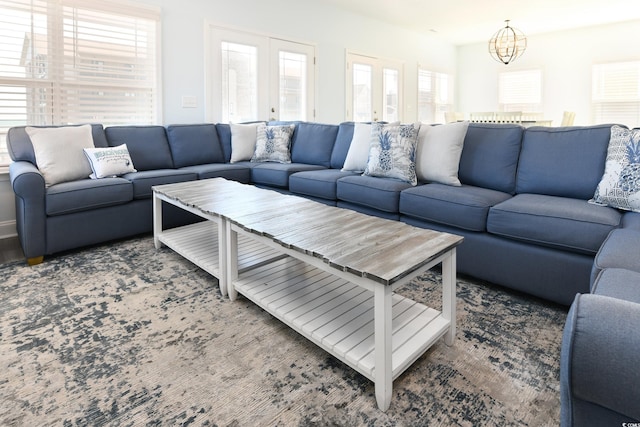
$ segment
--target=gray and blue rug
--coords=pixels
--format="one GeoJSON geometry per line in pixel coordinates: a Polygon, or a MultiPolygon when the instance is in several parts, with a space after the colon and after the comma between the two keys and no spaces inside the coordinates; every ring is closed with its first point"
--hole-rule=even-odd
{"type": "MultiPolygon", "coordinates": [[[[457,338],[453,348],[439,342],[394,382],[392,407],[385,413],[377,409],[372,383],[243,298],[233,302],[221,297],[215,279],[168,249],[154,250],[151,236],[147,236],[47,258],[43,264],[28,268],[23,262],[0,265],[0,425],[5,426],[485,426],[553,426],[559,424],[559,350],[566,309],[461,277],[458,282],[457,338]]],[[[437,272],[431,272],[400,291],[404,295],[438,308],[440,297],[437,272]]]]}

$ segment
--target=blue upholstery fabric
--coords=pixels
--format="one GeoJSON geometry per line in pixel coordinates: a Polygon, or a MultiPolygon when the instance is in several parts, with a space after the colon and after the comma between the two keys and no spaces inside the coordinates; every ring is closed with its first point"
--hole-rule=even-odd
{"type": "Polygon", "coordinates": [[[277,163],[269,162],[267,163],[257,163],[251,170],[251,181],[256,184],[261,185],[285,188],[287,188],[289,184],[289,177],[294,173],[304,171],[317,170],[326,169],[322,166],[297,163],[277,163]]]}
{"type": "Polygon", "coordinates": [[[127,203],[133,199],[133,186],[130,181],[122,178],[105,178],[93,180],[88,179],[66,182],[54,185],[48,188],[46,194],[46,212],[49,216],[65,214],[127,203]]]}
{"type": "Polygon", "coordinates": [[[300,194],[307,196],[335,201],[337,198],[337,181],[341,178],[357,174],[356,172],[344,171],[337,169],[327,169],[323,170],[298,172],[290,176],[289,181],[289,192],[300,194]]]}
{"type": "Polygon", "coordinates": [[[635,230],[640,231],[640,213],[632,212],[625,212],[623,215],[621,227],[631,229],[635,230]]]}
{"type": "Polygon", "coordinates": [[[639,253],[640,235],[640,231],[628,229],[616,229],[609,234],[601,246],[594,260],[591,276],[592,285],[600,271],[606,268],[622,268],[640,272],[639,253]]]}
{"type": "Polygon", "coordinates": [[[618,268],[606,268],[600,272],[593,284],[591,290],[592,293],[633,302],[640,305],[640,272],[618,268]]]}
{"type": "Polygon", "coordinates": [[[352,140],[355,126],[354,122],[344,122],[339,125],[337,134],[331,156],[330,164],[331,168],[337,169],[341,169],[344,165],[345,160],[352,140]]]}
{"type": "Polygon", "coordinates": [[[155,170],[129,173],[122,176],[124,178],[132,182],[133,186],[133,199],[149,198],[152,194],[151,186],[173,183],[189,181],[198,179],[196,173],[188,171],[160,169],[161,170],[155,170]]]}
{"type": "Polygon", "coordinates": [[[218,123],[216,126],[216,130],[218,134],[219,141],[223,152],[224,157],[224,161],[228,163],[230,161],[232,152],[231,141],[231,133],[230,124],[218,123]]]}
{"type": "Polygon", "coordinates": [[[568,315],[563,336],[561,354],[561,426],[592,426],[623,425],[622,422],[638,422],[640,418],[640,386],[640,370],[637,366],[640,362],[640,336],[637,332],[637,326],[640,322],[640,309],[636,303],[599,295],[586,294],[577,296],[568,315]]]}
{"type": "Polygon", "coordinates": [[[399,204],[400,192],[413,186],[410,184],[399,180],[357,175],[353,175],[339,179],[337,183],[337,197],[341,201],[376,209],[384,212],[395,213],[399,213],[399,204]]]}
{"type": "Polygon", "coordinates": [[[400,213],[432,222],[453,226],[472,231],[486,231],[486,224],[489,208],[510,198],[509,194],[493,190],[465,185],[459,187],[455,187],[434,183],[415,187],[402,191],[400,198],[400,213]]]}
{"type": "Polygon", "coordinates": [[[174,165],[174,167],[179,168],[187,166],[224,162],[224,156],[215,125],[211,124],[194,124],[190,125],[169,125],[166,130],[174,165]]]}
{"type": "Polygon", "coordinates": [[[338,131],[338,126],[325,124],[303,122],[297,124],[292,138],[291,147],[291,161],[294,163],[303,163],[323,166],[328,168],[330,165],[332,152],[338,131]]]}
{"type": "MultiPolygon", "coordinates": [[[[26,161],[36,165],[35,155],[31,141],[25,130],[26,126],[10,127],[6,138],[7,148],[11,158],[14,161],[26,161]]],[[[108,145],[103,126],[100,124],[91,124],[94,146],[100,148],[108,147],[108,145]]],[[[58,126],[37,126],[40,127],[60,127],[58,126]]]]}
{"type": "Polygon", "coordinates": [[[518,125],[498,124],[470,123],[467,132],[464,143],[459,166],[458,176],[462,184],[486,188],[511,194],[515,193],[516,173],[523,132],[523,128],[518,125]]]}
{"type": "Polygon", "coordinates": [[[559,128],[545,127],[530,128],[525,131],[518,169],[516,189],[517,193],[532,193],[574,198],[588,200],[592,198],[596,188],[602,177],[610,135],[611,124],[585,127],[563,127],[559,128]]]}
{"type": "Polygon", "coordinates": [[[181,171],[197,173],[198,179],[203,179],[219,177],[247,184],[250,183],[251,173],[251,168],[243,164],[236,163],[232,164],[228,163],[213,163],[211,164],[204,164],[184,167],[180,169],[181,171]]]}
{"type": "Polygon", "coordinates": [[[487,229],[490,233],[535,244],[588,254],[595,254],[611,230],[618,226],[622,215],[616,209],[594,205],[582,200],[532,194],[520,194],[491,208],[488,216],[487,229]]]}
{"type": "Polygon", "coordinates": [[[114,127],[107,127],[105,130],[109,146],[118,146],[126,143],[130,154],[133,164],[137,171],[145,171],[169,168],[173,168],[173,162],[164,126],[116,126],[114,127]]]}
{"type": "Polygon", "coordinates": [[[358,204],[351,203],[349,202],[337,201],[336,206],[340,208],[352,210],[356,212],[385,219],[392,220],[399,220],[400,216],[398,213],[384,212],[376,208],[372,208],[358,204]]]}

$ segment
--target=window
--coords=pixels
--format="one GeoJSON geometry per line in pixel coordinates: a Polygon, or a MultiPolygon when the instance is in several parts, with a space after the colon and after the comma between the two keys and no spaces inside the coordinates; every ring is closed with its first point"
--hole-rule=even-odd
{"type": "Polygon", "coordinates": [[[420,68],[418,70],[418,120],[425,123],[445,123],[445,113],[453,111],[454,107],[454,92],[453,75],[431,71],[420,68]]]}
{"type": "Polygon", "coordinates": [[[540,69],[503,72],[499,74],[498,89],[498,96],[499,110],[506,112],[520,111],[527,113],[535,113],[542,111],[542,73],[540,69]]]}
{"type": "Polygon", "coordinates": [[[7,165],[10,160],[6,151],[6,133],[10,127],[22,125],[56,125],[86,123],[119,124],[151,124],[159,122],[158,42],[160,10],[125,3],[85,0],[81,2],[69,0],[0,0],[0,125],[0,164],[7,165]]]}
{"type": "Polygon", "coordinates": [[[382,120],[387,122],[400,121],[402,117],[401,107],[402,103],[402,83],[403,65],[398,62],[360,55],[347,52],[346,112],[347,120],[352,120],[358,122],[364,122],[382,120]]]}
{"type": "Polygon", "coordinates": [[[593,65],[592,80],[592,118],[594,123],[615,123],[622,124],[632,127],[640,126],[640,61],[626,62],[593,65]]]}

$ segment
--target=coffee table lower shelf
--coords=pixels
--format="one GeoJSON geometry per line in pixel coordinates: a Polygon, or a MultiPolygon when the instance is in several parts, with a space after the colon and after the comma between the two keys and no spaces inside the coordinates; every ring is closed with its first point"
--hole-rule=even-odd
{"type": "MultiPolygon", "coordinates": [[[[374,293],[294,258],[287,257],[271,263],[240,272],[233,285],[238,292],[310,340],[371,380],[375,381],[374,293]]],[[[396,378],[434,343],[449,330],[451,323],[436,310],[394,293],[392,297],[392,379],[396,378]]]]}
{"type": "MultiPolygon", "coordinates": [[[[162,230],[157,236],[158,240],[171,249],[218,279],[222,276],[218,241],[219,225],[211,221],[204,221],[193,224],[162,230]]],[[[245,236],[240,236],[238,240],[238,269],[241,271],[280,259],[286,256],[271,248],[267,247],[245,236]]]]}

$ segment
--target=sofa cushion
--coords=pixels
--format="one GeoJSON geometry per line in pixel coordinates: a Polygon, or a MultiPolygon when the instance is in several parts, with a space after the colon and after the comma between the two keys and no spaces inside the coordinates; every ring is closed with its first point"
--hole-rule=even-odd
{"type": "Polygon", "coordinates": [[[623,216],[621,224],[621,227],[635,230],[640,231],[640,213],[630,212],[626,212],[623,216]]]}
{"type": "Polygon", "coordinates": [[[289,177],[294,173],[303,171],[318,170],[325,169],[324,167],[316,165],[312,165],[297,163],[257,163],[256,166],[251,169],[251,181],[255,184],[284,188],[288,188],[289,184],[289,177]]]}
{"type": "Polygon", "coordinates": [[[336,201],[337,197],[337,181],[341,178],[348,176],[355,175],[356,172],[343,171],[336,169],[327,169],[323,170],[297,172],[291,175],[289,179],[289,192],[300,194],[307,196],[336,201]]]}
{"type": "Polygon", "coordinates": [[[640,212],[640,130],[631,130],[615,125],[611,129],[611,134],[607,152],[604,173],[597,187],[593,198],[593,202],[625,210],[640,212]]]}
{"type": "Polygon", "coordinates": [[[27,127],[26,131],[32,142],[37,165],[44,178],[47,187],[58,183],[87,178],[92,173],[91,166],[83,151],[86,148],[94,148],[91,129],[89,125],[76,126],[53,127],[47,128],[27,127]]]}
{"type": "Polygon", "coordinates": [[[591,292],[595,294],[606,296],[633,302],[640,304],[640,272],[626,269],[616,268],[606,268],[600,272],[592,285],[591,292]]]}
{"type": "Polygon", "coordinates": [[[610,125],[599,125],[586,127],[563,127],[559,128],[545,127],[535,127],[526,129],[524,133],[522,150],[518,167],[516,192],[521,193],[532,193],[573,198],[587,200],[593,197],[597,185],[601,178],[604,168],[607,148],[610,137],[610,125]]]}
{"type": "Polygon", "coordinates": [[[401,191],[413,187],[409,183],[394,179],[382,178],[359,175],[353,175],[342,178],[337,181],[337,188],[336,193],[339,200],[353,204],[360,205],[386,212],[395,213],[399,213],[399,201],[401,191]]]}
{"type": "Polygon", "coordinates": [[[640,242],[640,231],[628,229],[614,229],[606,238],[595,257],[591,277],[592,284],[599,273],[606,268],[620,268],[640,272],[640,260],[638,256],[638,242],[640,242]]]}
{"type": "Polygon", "coordinates": [[[126,203],[133,199],[133,187],[130,181],[122,178],[106,178],[98,180],[86,179],[62,183],[52,186],[46,190],[46,215],[51,216],[60,215],[89,210],[126,203]]]}
{"type": "Polygon", "coordinates": [[[136,199],[149,198],[152,194],[151,186],[189,181],[197,179],[197,174],[194,172],[182,170],[164,169],[157,169],[159,170],[142,171],[125,174],[122,177],[132,182],[133,186],[133,198],[136,199]]]}
{"type": "Polygon", "coordinates": [[[349,147],[353,138],[355,123],[353,122],[343,122],[338,126],[338,130],[331,155],[330,166],[335,169],[339,169],[343,168],[347,154],[349,150],[349,147]]]}
{"type": "Polygon", "coordinates": [[[467,130],[461,155],[458,176],[462,184],[491,189],[507,193],[514,194],[516,183],[516,173],[521,146],[523,129],[520,125],[502,124],[470,123],[467,130]]]}
{"type": "Polygon", "coordinates": [[[373,123],[367,165],[363,175],[398,179],[415,186],[417,181],[415,160],[418,134],[420,127],[420,123],[400,125],[385,125],[373,123]]]}
{"type": "Polygon", "coordinates": [[[339,127],[335,125],[323,124],[315,123],[301,122],[297,124],[292,140],[291,155],[291,161],[295,163],[303,163],[323,166],[328,168],[331,164],[331,157],[339,127]]]}
{"type": "Polygon", "coordinates": [[[469,122],[457,122],[436,126],[421,125],[419,133],[416,156],[416,173],[419,181],[428,182],[433,182],[456,186],[461,186],[458,176],[459,164],[469,122]]]}
{"type": "Polygon", "coordinates": [[[485,231],[489,208],[512,197],[510,194],[489,189],[464,185],[459,188],[437,183],[418,186],[402,191],[400,198],[400,213],[427,221],[479,232],[485,231]]]}
{"type": "MultiPolygon", "coordinates": [[[[9,129],[6,137],[7,147],[9,153],[12,160],[17,161],[26,161],[36,165],[35,155],[31,141],[25,130],[27,126],[18,126],[9,129]]],[[[93,145],[96,147],[108,147],[108,145],[103,126],[100,124],[90,124],[93,140],[93,145]]],[[[60,127],[58,126],[46,126],[49,127],[60,127]]]]}
{"type": "Polygon", "coordinates": [[[170,149],[166,136],[165,128],[162,126],[116,126],[112,127],[108,127],[104,130],[110,147],[126,144],[135,168],[139,171],[144,171],[174,167],[170,149]]]}
{"type": "Polygon", "coordinates": [[[488,215],[487,226],[487,232],[509,238],[580,253],[595,254],[600,247],[610,231],[619,225],[622,216],[616,209],[594,205],[582,200],[551,196],[532,194],[520,194],[491,208],[488,215]]]}
{"type": "MultiPolygon", "coordinates": [[[[295,129],[295,125],[273,125],[259,124],[256,131],[255,150],[251,158],[251,162],[268,162],[291,163],[291,139],[295,129]]],[[[232,138],[233,150],[236,147],[232,138]]],[[[233,153],[231,157],[235,157],[233,153]]]]}
{"type": "Polygon", "coordinates": [[[222,163],[225,161],[215,124],[189,124],[187,125],[169,125],[166,130],[174,165],[177,168],[188,166],[212,163],[222,163]]]}
{"type": "Polygon", "coordinates": [[[250,183],[251,175],[251,168],[243,163],[236,163],[232,164],[228,163],[211,163],[184,167],[180,169],[181,171],[197,173],[198,179],[206,179],[219,177],[247,184],[250,183]]]}

